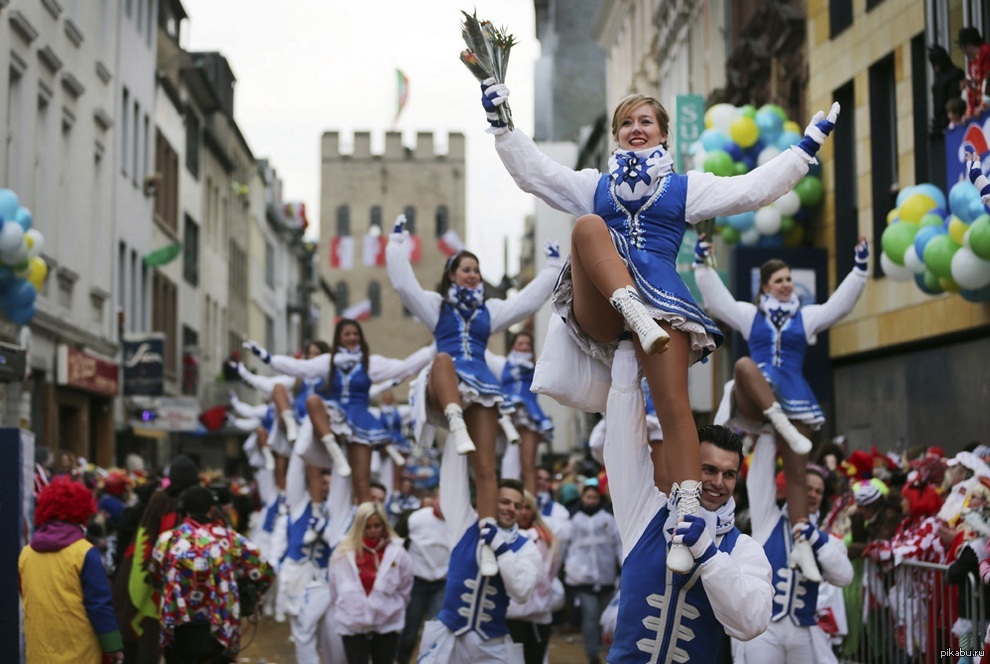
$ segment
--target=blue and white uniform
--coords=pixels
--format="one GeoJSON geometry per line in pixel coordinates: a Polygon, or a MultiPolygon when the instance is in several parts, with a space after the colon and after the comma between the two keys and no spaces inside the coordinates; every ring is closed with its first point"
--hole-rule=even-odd
{"type": "MultiPolygon", "coordinates": [[[[485,406],[495,406],[503,401],[502,384],[486,363],[485,350],[490,336],[505,330],[513,324],[534,314],[551,293],[560,266],[551,261],[515,296],[506,300],[494,298],[476,302],[470,307],[456,306],[438,293],[424,290],[418,282],[403,244],[392,238],[386,250],[388,276],[406,308],[434,334],[437,353],[448,353],[453,359],[458,379],[462,407],[466,410],[470,404],[479,403],[485,406]]],[[[417,378],[412,399],[416,442],[422,445],[433,439],[432,425],[446,427],[446,420],[440,412],[427,412],[426,388],[430,367],[426,366],[417,378]]]]}
{"type": "Polygon", "coordinates": [[[543,411],[538,401],[537,394],[531,391],[535,366],[533,353],[524,353],[513,351],[504,357],[493,353],[487,353],[487,364],[500,379],[502,386],[505,407],[511,410],[510,418],[517,429],[524,428],[540,434],[542,441],[551,442],[553,437],[553,422],[543,411]]]}
{"type": "MultiPolygon", "coordinates": [[[[242,364],[238,363],[237,367],[240,378],[246,384],[261,392],[265,400],[270,402],[276,385],[283,385],[290,395],[294,389],[296,380],[293,376],[284,375],[264,376],[251,372],[242,364]]],[[[285,435],[284,426],[272,403],[272,409],[264,426],[269,435],[268,440],[268,445],[272,451],[287,458],[292,453],[292,446],[285,435]]]]}
{"type": "MultiPolygon", "coordinates": [[[[792,302],[782,303],[769,296],[762,297],[760,307],[751,302],[737,301],[709,265],[695,267],[696,281],[708,310],[714,317],[740,332],[749,345],[750,354],[773,389],[776,399],[789,419],[801,422],[814,429],[820,428],[825,418],[816,398],[801,371],[807,346],[816,343],[818,334],[826,330],[851,312],[866,286],[866,271],[854,268],[825,303],[800,306],[795,296],[792,302]]],[[[727,388],[715,423],[720,423],[732,409],[727,400],[732,390],[727,388]]],[[[762,427],[734,418],[733,425],[750,433],[759,434],[762,427]]]]}
{"type": "MultiPolygon", "coordinates": [[[[762,543],[773,570],[774,593],[771,623],[767,631],[749,642],[734,644],[735,662],[739,664],[782,664],[786,662],[816,662],[824,664],[837,661],[830,647],[829,637],[818,625],[816,616],[820,584],[810,581],[789,565],[789,555],[794,543],[786,508],[777,507],[774,483],[776,440],[772,431],[758,437],[747,480],[747,487],[754,540],[762,543]]],[[[853,579],[853,568],[841,539],[819,532],[820,539],[813,547],[817,564],[826,582],[838,587],[846,587],[853,579]]],[[[811,523],[817,526],[817,514],[810,516],[811,523]]]]}
{"type": "MultiPolygon", "coordinates": [[[[641,378],[641,387],[644,397],[648,441],[658,443],[663,441],[663,433],[652,398],[651,392],[646,379],[641,378]]],[[[605,441],[606,421],[604,416],[592,429],[589,435],[589,448],[593,458],[603,464],[603,453],[605,441]]]]}
{"type": "Polygon", "coordinates": [[[467,455],[458,455],[454,445],[447,443],[443,453],[440,482],[442,487],[440,499],[451,550],[444,601],[437,619],[426,623],[419,651],[418,664],[446,664],[450,662],[512,662],[513,649],[522,648],[512,643],[505,620],[510,598],[523,605],[527,602],[543,570],[543,559],[535,544],[515,529],[500,531],[506,542],[504,549],[497,550],[499,573],[491,577],[481,576],[478,561],[480,534],[477,515],[471,506],[467,455]]]}
{"type": "MultiPolygon", "coordinates": [[[[703,359],[723,342],[719,329],[697,305],[676,270],[676,256],[688,224],[719,216],[754,210],[779,198],[801,179],[816,160],[795,146],[745,175],[725,179],[703,172],[672,173],[672,159],[661,146],[633,152],[617,151],[610,160],[610,173],[589,169],[576,171],[560,164],[540,152],[531,139],[518,129],[496,135],[496,148],[505,167],[521,189],[536,196],[555,209],[578,216],[593,213],[604,218],[613,241],[651,315],[689,334],[693,361],[703,359]]],[[[606,361],[614,351],[614,344],[600,344],[584,334],[571,317],[572,299],[570,263],[566,264],[553,298],[554,312],[565,319],[573,341],[587,354],[606,361]]]]}
{"type": "Polygon", "coordinates": [[[610,664],[693,662],[713,663],[729,653],[726,635],[743,640],[751,639],[765,630],[770,620],[772,604],[771,568],[761,546],[734,527],[734,505],[732,498],[716,512],[701,511],[719,552],[686,575],[676,575],[666,567],[666,555],[677,517],[667,497],[654,487],[653,471],[643,414],[643,398],[638,379],[638,363],[632,348],[619,350],[615,355],[606,413],[608,423],[605,456],[616,519],[623,545],[620,602],[616,633],[607,660],[610,664]]]}

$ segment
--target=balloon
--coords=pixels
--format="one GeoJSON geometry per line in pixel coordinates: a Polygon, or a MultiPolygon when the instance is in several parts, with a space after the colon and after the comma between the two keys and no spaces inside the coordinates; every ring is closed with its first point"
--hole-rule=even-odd
{"type": "Polygon", "coordinates": [[[951,277],[962,289],[973,290],[982,288],[990,284],[990,262],[979,258],[967,247],[961,247],[953,256],[951,262],[951,277]]]}
{"type": "Polygon", "coordinates": [[[763,107],[756,115],[754,119],[759,129],[759,133],[761,138],[770,144],[775,143],[783,130],[784,119],[776,113],[763,107]]]}
{"type": "Polygon", "coordinates": [[[778,138],[776,145],[781,151],[787,150],[790,146],[795,145],[801,141],[802,136],[799,132],[785,131],[784,130],[778,138]]]}
{"type": "Polygon", "coordinates": [[[809,165],[808,175],[816,176],[817,177],[821,177],[822,173],[822,166],[821,162],[816,162],[809,165]]]}
{"type": "Polygon", "coordinates": [[[0,292],[5,293],[10,285],[12,284],[15,278],[14,273],[12,268],[8,266],[0,266],[0,292]]]}
{"type": "Polygon", "coordinates": [[[987,210],[983,204],[981,199],[977,198],[969,201],[968,212],[969,216],[967,221],[972,221],[987,213],[987,210]]]}
{"type": "Polygon", "coordinates": [[[721,103],[713,106],[705,113],[707,118],[710,113],[711,123],[711,127],[729,137],[731,124],[740,116],[739,109],[728,103],[721,103]]]}
{"type": "Polygon", "coordinates": [[[25,245],[27,246],[29,259],[39,256],[43,251],[45,244],[45,239],[41,232],[32,228],[25,233],[25,245]]]}
{"type": "Polygon", "coordinates": [[[737,243],[740,239],[740,233],[730,226],[726,226],[721,229],[721,237],[727,244],[732,245],[737,243]]]}
{"type": "Polygon", "coordinates": [[[792,231],[796,224],[795,219],[791,216],[781,216],[781,225],[780,232],[786,235],[792,231]]]}
{"type": "Polygon", "coordinates": [[[962,289],[953,279],[949,278],[939,278],[939,283],[943,290],[947,292],[956,293],[960,293],[962,289]]]}
{"type": "Polygon", "coordinates": [[[28,279],[37,291],[41,289],[48,274],[48,267],[46,262],[40,257],[36,256],[29,260],[29,268],[28,279]]]}
{"type": "Polygon", "coordinates": [[[704,171],[719,176],[729,176],[734,174],[734,163],[730,155],[723,150],[713,150],[709,151],[704,162],[704,171]]]}
{"type": "Polygon", "coordinates": [[[820,203],[823,197],[824,193],[822,182],[819,178],[812,176],[804,176],[794,188],[800,199],[802,205],[806,207],[814,207],[820,203]]]}
{"type": "Polygon", "coordinates": [[[949,208],[952,213],[965,221],[971,221],[969,217],[969,202],[975,198],[979,199],[979,194],[971,183],[965,180],[961,180],[951,187],[949,194],[949,208]]]}
{"type": "Polygon", "coordinates": [[[20,308],[30,306],[34,304],[36,297],[36,292],[35,288],[31,283],[24,279],[17,279],[11,285],[8,290],[8,301],[10,306],[20,308]]]}
{"type": "Polygon", "coordinates": [[[964,289],[959,293],[966,301],[977,303],[982,303],[990,300],[990,285],[981,289],[975,290],[970,290],[964,289]]]}
{"type": "Polygon", "coordinates": [[[943,226],[943,217],[937,213],[929,212],[921,217],[919,221],[919,226],[923,227],[930,226],[943,226]]]}
{"type": "Polygon", "coordinates": [[[966,240],[969,246],[977,257],[986,260],[990,260],[990,216],[982,216],[971,223],[968,231],[966,240]]]}
{"type": "Polygon", "coordinates": [[[8,259],[8,257],[14,258],[22,247],[26,250],[24,243],[24,231],[22,227],[14,221],[4,222],[2,228],[0,228],[0,257],[9,264],[11,264],[22,261],[8,259]]]}
{"type": "Polygon", "coordinates": [[[748,165],[744,162],[734,162],[734,175],[741,175],[746,174],[749,170],[748,165]]]}
{"type": "Polygon", "coordinates": [[[726,146],[730,144],[729,138],[714,129],[705,129],[700,136],[701,144],[706,151],[717,150],[724,150],[726,146]]]}
{"type": "Polygon", "coordinates": [[[911,244],[905,251],[904,256],[904,266],[916,274],[921,273],[925,271],[925,267],[923,262],[917,253],[915,244],[911,244]]]}
{"type": "Polygon", "coordinates": [[[799,210],[801,203],[800,198],[795,191],[789,191],[776,200],[773,204],[776,209],[780,211],[781,215],[788,216],[794,215],[799,210]]]}
{"type": "Polygon", "coordinates": [[[757,165],[762,165],[770,161],[781,153],[780,149],[773,144],[762,149],[757,157],[756,161],[757,165]]]}
{"type": "Polygon", "coordinates": [[[729,141],[723,149],[727,152],[734,161],[741,161],[743,158],[743,149],[739,146],[733,142],[729,141]]]}
{"type": "Polygon", "coordinates": [[[777,233],[772,235],[761,235],[757,245],[758,247],[772,249],[780,248],[784,246],[784,240],[781,234],[777,233]]]}
{"type": "Polygon", "coordinates": [[[952,278],[951,263],[954,255],[960,247],[948,234],[942,234],[931,239],[925,247],[924,252],[921,256],[927,269],[940,278],[952,278]]]}
{"type": "Polygon", "coordinates": [[[751,211],[728,216],[727,218],[729,226],[740,233],[747,231],[754,227],[755,221],[755,213],[751,211]]]}
{"type": "Polygon", "coordinates": [[[12,307],[8,301],[7,308],[8,317],[13,324],[24,325],[29,323],[35,315],[36,311],[35,305],[31,304],[25,307],[12,307]]]}
{"type": "Polygon", "coordinates": [[[722,228],[727,226],[728,222],[727,217],[723,216],[715,216],[715,222],[716,228],[722,228]]]}
{"type": "Polygon", "coordinates": [[[754,227],[741,233],[740,239],[740,243],[746,246],[753,246],[758,242],[761,236],[759,230],[754,227]]]}
{"type": "Polygon", "coordinates": [[[898,209],[894,208],[888,212],[886,220],[888,225],[899,221],[898,213],[898,209]]]}
{"type": "Polygon", "coordinates": [[[930,240],[936,236],[947,234],[946,229],[940,225],[938,226],[929,226],[920,228],[914,237],[913,244],[916,254],[919,258],[924,256],[924,250],[930,240]]]}
{"type": "Polygon", "coordinates": [[[914,192],[926,195],[936,202],[938,208],[944,209],[947,203],[945,195],[939,187],[930,183],[923,183],[917,185],[912,188],[914,192]]]}
{"type": "Polygon", "coordinates": [[[0,219],[7,221],[14,221],[16,218],[16,214],[19,206],[17,194],[9,189],[0,189],[0,219]]]}
{"type": "Polygon", "coordinates": [[[916,193],[906,198],[903,203],[899,206],[899,216],[902,221],[912,223],[919,223],[921,218],[928,212],[937,207],[936,202],[924,194],[920,194],[916,193]]]}
{"type": "Polygon", "coordinates": [[[740,107],[740,113],[743,117],[750,118],[754,118],[756,113],[756,109],[754,105],[750,104],[747,104],[740,107]]]}
{"type": "Polygon", "coordinates": [[[756,211],[755,216],[755,227],[762,235],[773,235],[780,232],[782,216],[780,211],[776,208],[772,206],[766,206],[756,211]]]}
{"type": "Polygon", "coordinates": [[[802,128],[797,122],[790,120],[784,122],[783,131],[786,132],[790,132],[802,135],[802,128]]]}
{"type": "Polygon", "coordinates": [[[33,221],[33,216],[30,210],[23,207],[19,207],[15,215],[14,221],[20,225],[24,231],[31,229],[33,221]]]}
{"type": "Polygon", "coordinates": [[[907,268],[896,264],[883,252],[880,257],[881,266],[885,275],[895,281],[906,281],[914,277],[914,272],[907,268]]]}
{"type": "Polygon", "coordinates": [[[899,265],[904,265],[904,254],[907,248],[913,241],[918,231],[918,226],[911,224],[898,223],[887,226],[881,237],[881,244],[883,252],[895,263],[899,265]]]}
{"type": "Polygon", "coordinates": [[[944,289],[940,283],[938,277],[931,272],[927,270],[923,273],[914,275],[916,284],[923,292],[934,295],[944,292],[944,289]]]}
{"type": "Polygon", "coordinates": [[[756,143],[759,136],[760,131],[756,123],[752,118],[741,116],[733,121],[730,126],[730,136],[738,145],[744,148],[751,146],[756,143]]]}
{"type": "Polygon", "coordinates": [[[764,113],[769,112],[774,114],[778,116],[783,124],[787,119],[785,111],[778,105],[768,103],[760,107],[759,113],[764,113]]]}
{"type": "Polygon", "coordinates": [[[805,227],[796,223],[793,228],[784,236],[784,243],[786,247],[791,248],[798,247],[803,243],[805,232],[805,227]]]}
{"type": "Polygon", "coordinates": [[[900,207],[907,198],[917,192],[915,186],[909,186],[899,191],[896,199],[895,206],[900,207]]]}
{"type": "Polygon", "coordinates": [[[960,245],[963,243],[963,239],[966,232],[969,228],[969,226],[954,216],[950,221],[948,228],[948,232],[951,238],[960,245]]]}

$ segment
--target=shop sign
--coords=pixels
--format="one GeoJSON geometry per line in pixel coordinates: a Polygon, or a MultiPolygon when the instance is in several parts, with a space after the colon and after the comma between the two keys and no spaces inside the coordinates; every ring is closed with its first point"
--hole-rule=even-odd
{"type": "Polygon", "coordinates": [[[57,349],[57,384],[84,390],[108,396],[117,396],[119,388],[119,368],[117,364],[100,358],[64,344],[58,344],[57,349]]]}

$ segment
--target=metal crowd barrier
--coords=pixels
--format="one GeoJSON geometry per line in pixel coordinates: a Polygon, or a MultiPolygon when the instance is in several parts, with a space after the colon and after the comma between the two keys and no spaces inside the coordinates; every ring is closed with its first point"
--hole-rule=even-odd
{"type": "Polygon", "coordinates": [[[856,576],[852,585],[845,590],[848,625],[848,632],[836,649],[839,661],[848,664],[921,664],[971,662],[979,664],[984,648],[984,641],[989,617],[981,581],[971,572],[961,585],[950,585],[945,581],[947,565],[906,561],[887,571],[873,561],[863,560],[855,562],[856,576]],[[960,611],[968,612],[969,622],[959,620],[960,611]]]}

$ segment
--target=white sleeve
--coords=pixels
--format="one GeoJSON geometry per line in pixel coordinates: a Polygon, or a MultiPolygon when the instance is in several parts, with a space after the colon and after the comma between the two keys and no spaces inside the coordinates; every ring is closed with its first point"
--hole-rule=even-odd
{"type": "Polygon", "coordinates": [[[829,328],[850,313],[866,287],[867,279],[867,273],[854,268],[846,277],[827,301],[820,305],[808,305],[801,310],[806,336],[810,344],[815,342],[817,334],[829,328]]]}
{"type": "Polygon", "coordinates": [[[471,505],[468,472],[468,456],[458,454],[452,440],[448,439],[445,443],[442,456],[439,481],[440,491],[440,503],[447,529],[449,548],[453,549],[469,527],[475,524],[477,517],[471,505]]]}
{"type": "Polygon", "coordinates": [[[757,307],[752,303],[736,300],[722,281],[715,270],[708,265],[695,267],[695,279],[703,298],[705,308],[712,317],[726,324],[743,335],[747,341],[757,312],[757,307]]]}
{"type": "Polygon", "coordinates": [[[370,355],[368,362],[368,373],[371,380],[375,382],[388,381],[396,381],[400,382],[416,374],[431,361],[436,353],[436,345],[431,343],[430,345],[423,347],[402,359],[387,358],[380,355],[370,355]]]}
{"type": "Polygon", "coordinates": [[[228,420],[233,427],[242,432],[253,432],[262,424],[259,418],[247,416],[249,417],[233,417],[228,420]]]}
{"type": "Polygon", "coordinates": [[[253,405],[242,402],[235,393],[230,396],[230,404],[235,414],[242,418],[255,419],[259,420],[263,418],[267,415],[268,408],[268,404],[253,405]]]}
{"type": "Polygon", "coordinates": [[[687,173],[688,181],[685,215],[687,222],[693,224],[701,220],[755,210],[776,200],[792,189],[807,172],[810,164],[817,161],[799,148],[792,146],[770,161],[742,175],[727,177],[719,177],[712,174],[693,171],[687,173]]]}
{"type": "Polygon", "coordinates": [[[508,172],[520,189],[539,198],[553,208],[577,216],[591,213],[594,208],[594,196],[601,174],[595,169],[574,170],[558,163],[541,152],[529,136],[517,129],[496,137],[495,143],[498,154],[508,172]]]}
{"type": "Polygon", "coordinates": [[[425,291],[419,283],[409,261],[408,254],[404,244],[390,239],[386,249],[386,268],[390,280],[404,306],[419,320],[426,325],[431,332],[435,329],[438,321],[442,299],[439,293],[425,291]]]}
{"type": "Polygon", "coordinates": [[[271,376],[262,376],[251,372],[239,363],[238,366],[238,372],[241,379],[244,383],[256,389],[269,396],[277,384],[284,384],[288,390],[294,387],[295,377],[283,375],[271,376]]]}
{"type": "Polygon", "coordinates": [[[527,538],[526,543],[517,551],[504,552],[498,559],[499,571],[509,597],[518,603],[523,604],[527,602],[540,576],[543,563],[539,550],[533,542],[527,538]]]}
{"type": "Polygon", "coordinates": [[[746,488],[749,504],[753,539],[762,544],[767,540],[780,519],[782,512],[776,503],[775,469],[776,451],[776,437],[774,433],[766,432],[759,435],[756,442],[746,481],[746,488]]]}
{"type": "Polygon", "coordinates": [[[304,379],[328,378],[330,370],[331,353],[325,353],[310,359],[300,359],[285,355],[272,355],[270,364],[277,372],[304,379]]]}
{"type": "Polygon", "coordinates": [[[515,323],[536,313],[552,293],[559,273],[559,266],[555,267],[548,266],[542,269],[530,283],[512,297],[506,300],[493,299],[486,302],[491,316],[491,334],[503,331],[515,323]]]}
{"type": "Polygon", "coordinates": [[[331,472],[330,490],[326,504],[329,518],[329,524],[324,533],[324,538],[331,547],[336,547],[345,536],[351,525],[351,518],[353,491],[353,486],[350,477],[342,477],[335,465],[331,472]]]}
{"type": "Polygon", "coordinates": [[[748,536],[741,533],[730,555],[720,551],[710,559],[700,565],[701,578],[717,621],[722,624],[728,636],[744,641],[751,640],[766,630],[771,619],[773,591],[771,583],[772,569],[762,547],[748,536]]]}
{"type": "Polygon", "coordinates": [[[486,349],[485,354],[485,360],[487,365],[496,377],[496,379],[500,381],[507,361],[506,357],[492,352],[486,349]]]}
{"type": "Polygon", "coordinates": [[[854,572],[845,544],[841,539],[828,535],[829,540],[815,553],[824,580],[834,586],[842,588],[848,586],[853,580],[854,572]]]}
{"type": "Polygon", "coordinates": [[[644,399],[638,375],[638,363],[634,350],[621,342],[612,362],[612,379],[605,413],[606,423],[606,435],[604,457],[615,516],[624,549],[623,560],[631,551],[653,517],[663,506],[665,498],[654,485],[653,468],[647,437],[644,399]]]}

